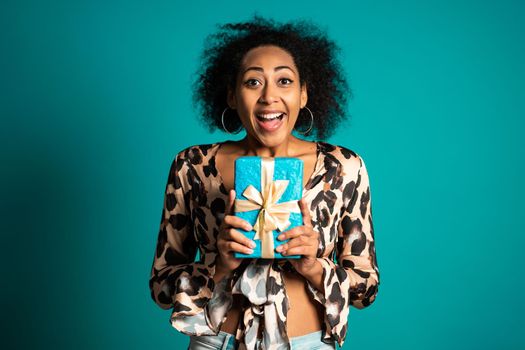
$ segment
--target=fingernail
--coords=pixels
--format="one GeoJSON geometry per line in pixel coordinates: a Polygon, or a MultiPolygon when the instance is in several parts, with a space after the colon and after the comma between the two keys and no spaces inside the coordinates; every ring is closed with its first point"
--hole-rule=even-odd
{"type": "Polygon", "coordinates": [[[246,254],[248,254],[248,255],[253,253],[253,250],[252,249],[248,249],[247,251],[246,249],[246,254]]]}
{"type": "Polygon", "coordinates": [[[253,248],[257,247],[256,246],[256,243],[253,241],[250,242],[250,247],[253,248]]]}
{"type": "Polygon", "coordinates": [[[281,252],[282,250],[282,246],[278,246],[276,249],[277,252],[281,252]]]}
{"type": "Polygon", "coordinates": [[[284,238],[284,234],[280,234],[280,236],[279,234],[277,238],[280,240],[283,240],[284,238]]]}
{"type": "Polygon", "coordinates": [[[250,225],[246,225],[245,228],[246,231],[252,231],[253,229],[254,228],[250,225]]]}

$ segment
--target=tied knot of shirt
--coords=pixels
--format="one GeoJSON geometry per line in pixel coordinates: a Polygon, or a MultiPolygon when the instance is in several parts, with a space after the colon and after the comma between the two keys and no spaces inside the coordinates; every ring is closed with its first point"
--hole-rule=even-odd
{"type": "Polygon", "coordinates": [[[250,301],[250,306],[244,310],[243,320],[242,320],[245,332],[244,342],[247,350],[276,350],[289,349],[289,341],[286,331],[286,321],[289,304],[285,289],[284,282],[281,274],[283,261],[264,259],[254,259],[246,267],[233,287],[232,292],[235,294],[242,294],[250,301]],[[262,337],[258,338],[260,333],[262,333],[262,337]]]}

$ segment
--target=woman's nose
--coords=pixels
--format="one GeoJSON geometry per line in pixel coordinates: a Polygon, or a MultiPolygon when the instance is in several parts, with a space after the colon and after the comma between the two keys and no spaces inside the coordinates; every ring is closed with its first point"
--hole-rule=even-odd
{"type": "Polygon", "coordinates": [[[267,84],[263,89],[260,97],[259,102],[269,104],[274,102],[278,99],[276,87],[272,86],[271,84],[267,84]]]}

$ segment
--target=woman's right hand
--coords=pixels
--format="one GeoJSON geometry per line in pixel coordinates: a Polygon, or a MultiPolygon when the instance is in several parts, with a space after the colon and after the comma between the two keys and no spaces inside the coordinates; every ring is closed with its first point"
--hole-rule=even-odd
{"type": "Polygon", "coordinates": [[[245,254],[252,254],[256,244],[242,233],[235,229],[239,228],[249,232],[254,228],[245,220],[233,215],[233,206],[236,194],[234,190],[230,190],[228,204],[226,210],[224,219],[219,228],[219,232],[217,240],[218,257],[216,263],[216,267],[220,272],[216,272],[216,276],[218,273],[221,275],[228,274],[238,267],[243,259],[234,258],[234,253],[237,252],[245,254]]]}

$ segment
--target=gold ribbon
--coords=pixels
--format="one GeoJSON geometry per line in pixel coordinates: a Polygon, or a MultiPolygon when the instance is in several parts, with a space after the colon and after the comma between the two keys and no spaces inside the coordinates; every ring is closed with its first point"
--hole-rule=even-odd
{"type": "Polygon", "coordinates": [[[254,227],[256,234],[253,240],[261,240],[261,258],[274,258],[274,245],[273,230],[277,229],[282,232],[290,225],[289,217],[291,212],[300,213],[300,209],[297,201],[290,201],[281,203],[277,203],[289,184],[289,180],[273,180],[275,162],[273,158],[262,158],[261,163],[261,193],[253,185],[249,185],[242,194],[249,200],[235,199],[235,212],[244,212],[260,209],[254,227]]]}

